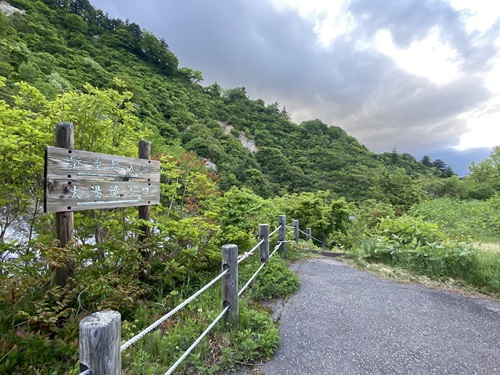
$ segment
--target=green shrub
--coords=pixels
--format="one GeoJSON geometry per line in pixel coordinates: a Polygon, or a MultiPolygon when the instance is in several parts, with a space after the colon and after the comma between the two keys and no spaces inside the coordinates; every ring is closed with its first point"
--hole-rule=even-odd
{"type": "MultiPolygon", "coordinates": [[[[288,270],[283,261],[276,255],[257,277],[253,286],[244,293],[239,303],[239,324],[237,330],[230,330],[221,320],[179,366],[176,371],[185,374],[215,374],[239,367],[241,363],[246,363],[269,359],[279,345],[279,330],[277,324],[273,322],[268,312],[251,302],[255,294],[272,297],[287,295],[296,289],[298,280],[295,274],[288,270]],[[272,272],[278,277],[273,277],[272,272]]],[[[159,329],[145,337],[123,354],[123,372],[127,374],[153,374],[165,372],[183,353],[218,315],[222,308],[220,284],[216,285],[167,321],[159,329]]],[[[164,312],[181,301],[170,295],[155,305],[149,304],[141,304],[136,311],[135,319],[123,323],[121,336],[129,338],[161,316],[164,312]]],[[[242,286],[256,269],[259,263],[257,259],[253,262],[249,261],[240,274],[240,279],[242,286]]]]}
{"type": "Polygon", "coordinates": [[[427,221],[419,217],[404,216],[394,219],[384,218],[370,236],[365,237],[356,248],[352,249],[350,254],[353,259],[380,262],[406,269],[414,273],[428,276],[435,279],[451,278],[463,280],[470,285],[486,292],[500,293],[500,253],[496,251],[485,251],[475,250],[471,243],[457,240],[447,237],[444,232],[439,229],[438,225],[427,221]]]}
{"type": "Polygon", "coordinates": [[[254,284],[250,289],[249,294],[252,299],[265,299],[285,297],[290,295],[297,291],[300,285],[299,279],[296,273],[288,268],[287,264],[279,257],[281,256],[275,254],[268,262],[266,266],[262,270],[257,277],[254,284]]]}
{"type": "Polygon", "coordinates": [[[425,221],[421,218],[415,218],[406,215],[395,219],[382,219],[374,234],[363,242],[361,256],[368,260],[385,262],[391,264],[396,264],[412,270],[418,273],[425,274],[436,277],[460,277],[464,275],[472,264],[474,252],[471,245],[464,242],[447,239],[436,224],[425,221]]]}
{"type": "Polygon", "coordinates": [[[473,200],[461,200],[453,198],[442,198],[424,202],[414,206],[409,210],[409,215],[422,217],[426,220],[437,223],[443,232],[449,236],[458,239],[469,238],[476,242],[500,242],[500,236],[500,196],[498,195],[485,201],[473,200]]]}

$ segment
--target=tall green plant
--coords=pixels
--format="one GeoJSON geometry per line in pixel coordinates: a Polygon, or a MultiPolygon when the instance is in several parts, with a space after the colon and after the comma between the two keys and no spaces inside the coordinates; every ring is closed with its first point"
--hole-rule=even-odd
{"type": "Polygon", "coordinates": [[[335,236],[341,234],[345,234],[351,222],[350,217],[354,211],[354,205],[351,203],[347,203],[343,197],[336,199],[330,191],[319,191],[315,193],[308,192],[286,196],[282,200],[283,209],[289,219],[299,220],[300,227],[305,228],[311,228],[313,236],[321,240],[325,243],[329,240],[336,240],[335,236]]]}

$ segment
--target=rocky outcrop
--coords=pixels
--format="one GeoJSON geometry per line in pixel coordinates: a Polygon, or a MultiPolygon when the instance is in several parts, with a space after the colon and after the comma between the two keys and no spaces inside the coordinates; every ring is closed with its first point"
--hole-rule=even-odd
{"type": "Polygon", "coordinates": [[[8,3],[4,1],[0,1],[0,11],[4,12],[6,15],[10,16],[15,12],[19,12],[23,14],[25,13],[25,11],[20,9],[16,8],[8,3]]]}
{"type": "MultiPolygon", "coordinates": [[[[239,132],[239,134],[238,138],[243,146],[244,147],[253,153],[254,153],[258,152],[258,148],[256,145],[255,140],[247,137],[244,132],[239,132]]],[[[234,126],[225,122],[221,122],[220,124],[226,134],[230,134],[234,130],[234,126]]]]}

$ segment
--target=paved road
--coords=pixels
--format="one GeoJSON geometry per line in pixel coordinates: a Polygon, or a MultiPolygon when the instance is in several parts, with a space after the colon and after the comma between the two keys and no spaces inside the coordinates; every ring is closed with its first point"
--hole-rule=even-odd
{"type": "Polygon", "coordinates": [[[294,264],[301,280],[301,288],[284,306],[281,316],[281,344],[274,358],[262,367],[264,375],[385,374],[500,374],[500,303],[464,297],[411,284],[400,284],[382,279],[332,259],[320,258],[294,264]]]}

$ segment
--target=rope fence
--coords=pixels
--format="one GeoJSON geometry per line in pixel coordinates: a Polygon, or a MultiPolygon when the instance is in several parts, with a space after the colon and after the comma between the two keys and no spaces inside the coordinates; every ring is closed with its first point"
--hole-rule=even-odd
{"type": "Polygon", "coordinates": [[[216,282],[229,272],[229,270],[225,270],[211,281],[208,283],[201,289],[168,313],[162,317],[135,336],[123,344],[120,348],[121,351],[123,351],[159,326],[173,315],[179,311],[188,304],[205,291],[216,282]]]}
{"type": "Polygon", "coordinates": [[[277,232],[281,229],[281,225],[279,225],[274,231],[269,234],[269,237],[271,237],[277,232]]]}
{"type": "MultiPolygon", "coordinates": [[[[251,277],[247,282],[241,289],[238,294],[238,298],[243,293],[255,278],[262,269],[267,263],[268,262],[265,262],[261,264],[261,265],[257,270],[251,277]]],[[[279,242],[275,247],[273,251],[269,256],[269,260],[279,248],[282,244],[284,242],[279,242]]]]}
{"type": "Polygon", "coordinates": [[[311,237],[312,239],[320,243],[324,242],[323,241],[316,238],[312,236],[311,237]]]}
{"type": "Polygon", "coordinates": [[[173,373],[173,372],[199,343],[217,323],[224,315],[230,308],[230,306],[227,306],[207,328],[195,341],[181,356],[171,367],[165,374],[165,375],[169,375],[173,373]]]}
{"type": "Polygon", "coordinates": [[[308,237],[310,237],[310,238],[315,240],[320,243],[324,242],[320,240],[311,235],[309,234],[311,233],[307,233],[299,229],[299,231],[308,237]]]}
{"type": "Polygon", "coordinates": [[[260,241],[250,250],[238,256],[238,245],[223,245],[222,250],[222,272],[199,290],[166,314],[120,346],[121,326],[121,318],[119,313],[115,311],[107,311],[95,313],[83,319],[80,323],[80,363],[81,375],[121,375],[121,352],[133,345],[149,333],[155,329],[220,280],[222,280],[222,311],[205,330],[168,370],[164,375],[171,375],[216,324],[222,319],[236,330],[238,323],[238,310],[239,298],[244,293],[271,258],[280,248],[283,254],[286,250],[286,243],[291,241],[286,241],[286,232],[287,228],[293,228],[295,241],[298,241],[298,235],[299,231],[310,237],[310,228],[306,234],[298,228],[298,221],[294,220],[292,227],[286,226],[286,215],[280,215],[278,219],[278,227],[269,234],[269,224],[259,224],[259,235],[260,241]],[[238,292],[238,264],[253,255],[259,248],[261,264],[242,288],[238,292]],[[269,254],[269,238],[278,233],[277,244],[269,254]]]}
{"type": "Polygon", "coordinates": [[[263,240],[261,240],[255,247],[250,250],[251,251],[246,252],[238,258],[238,263],[239,263],[251,256],[256,249],[265,241],[263,240]]]}

